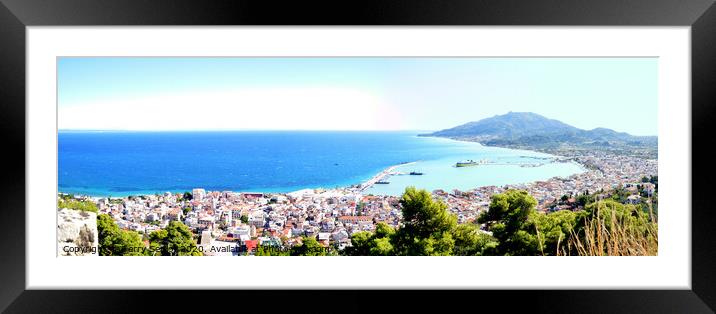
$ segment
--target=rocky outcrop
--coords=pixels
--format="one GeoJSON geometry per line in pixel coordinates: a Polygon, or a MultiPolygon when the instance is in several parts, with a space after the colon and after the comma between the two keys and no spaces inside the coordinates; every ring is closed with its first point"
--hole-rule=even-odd
{"type": "Polygon", "coordinates": [[[83,211],[68,209],[58,209],[57,233],[58,255],[63,256],[98,256],[98,242],[97,219],[97,214],[92,212],[83,211]]]}

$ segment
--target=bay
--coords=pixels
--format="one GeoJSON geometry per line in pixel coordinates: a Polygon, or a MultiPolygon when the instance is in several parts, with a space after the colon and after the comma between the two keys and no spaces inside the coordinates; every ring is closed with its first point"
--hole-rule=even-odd
{"type": "Polygon", "coordinates": [[[380,184],[367,189],[364,193],[398,195],[409,185],[428,189],[465,190],[479,186],[524,183],[559,176],[565,177],[585,170],[575,163],[544,162],[550,155],[535,152],[494,147],[486,147],[476,143],[417,136],[418,131],[254,131],[156,132],[108,131],[59,131],[58,136],[58,184],[60,192],[96,196],[119,196],[189,191],[194,188],[203,188],[208,190],[258,192],[288,192],[309,188],[331,188],[348,186],[364,182],[388,167],[410,162],[399,166],[394,170],[405,174],[387,177],[390,184],[380,184]],[[488,161],[493,164],[461,168],[454,167],[454,163],[467,159],[488,161]],[[411,171],[423,172],[421,176],[406,174],[411,171]],[[519,166],[525,164],[540,164],[534,167],[519,166]]]}

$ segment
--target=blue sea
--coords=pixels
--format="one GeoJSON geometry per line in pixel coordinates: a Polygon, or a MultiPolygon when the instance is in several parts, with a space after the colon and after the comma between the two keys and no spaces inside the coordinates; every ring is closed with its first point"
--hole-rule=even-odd
{"type": "Polygon", "coordinates": [[[415,171],[424,172],[422,176],[398,175],[389,178],[390,184],[376,185],[365,193],[399,195],[408,184],[427,189],[462,190],[485,185],[499,185],[547,179],[556,176],[568,176],[585,170],[575,163],[548,163],[538,167],[521,167],[517,164],[538,162],[549,155],[535,152],[483,146],[477,143],[416,136],[420,132],[318,131],[134,132],[104,131],[59,131],[58,136],[58,184],[60,192],[98,196],[119,196],[189,191],[194,188],[255,192],[289,192],[307,188],[332,188],[362,183],[388,167],[406,162],[416,162],[398,167],[397,171],[406,172],[415,171]],[[453,168],[455,162],[468,159],[479,160],[485,159],[496,164],[463,168],[453,168]]]}

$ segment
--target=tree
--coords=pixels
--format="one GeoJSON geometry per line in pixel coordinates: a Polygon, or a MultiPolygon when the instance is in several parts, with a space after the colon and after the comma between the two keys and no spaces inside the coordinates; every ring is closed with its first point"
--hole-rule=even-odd
{"type": "Polygon", "coordinates": [[[245,224],[248,224],[249,219],[247,215],[241,215],[240,217],[240,221],[245,224]]]}
{"type": "MultiPolygon", "coordinates": [[[[502,194],[493,195],[488,211],[478,217],[478,222],[484,223],[499,243],[495,252],[501,255],[656,255],[657,240],[656,224],[649,214],[632,205],[625,205],[612,200],[594,202],[591,198],[585,200],[584,211],[575,211],[563,210],[547,214],[538,213],[534,208],[536,201],[525,191],[510,190],[502,194]]],[[[465,238],[462,233],[456,233],[461,239],[465,238]]]]}
{"type": "Polygon", "coordinates": [[[86,211],[97,213],[98,211],[97,205],[94,202],[82,200],[78,200],[67,198],[67,199],[63,198],[58,201],[58,208],[66,208],[75,210],[86,211]]]}
{"type": "Polygon", "coordinates": [[[453,255],[465,256],[484,255],[494,255],[497,245],[499,244],[495,238],[490,235],[479,230],[478,226],[473,224],[459,224],[453,232],[453,237],[455,240],[455,244],[453,250],[453,255]]]}
{"type": "Polygon", "coordinates": [[[588,194],[579,195],[576,199],[576,203],[579,207],[583,207],[590,203],[594,202],[594,196],[587,193],[588,194]]]}
{"type": "Polygon", "coordinates": [[[525,226],[528,231],[533,232],[536,246],[539,251],[539,255],[562,255],[569,254],[568,239],[571,234],[575,231],[578,224],[578,220],[585,216],[586,213],[582,211],[578,212],[574,212],[569,210],[561,210],[556,212],[544,214],[532,212],[525,226]]]}
{"type": "Polygon", "coordinates": [[[354,233],[351,237],[351,246],[346,248],[343,253],[344,255],[360,256],[393,255],[393,246],[392,242],[395,230],[384,222],[381,222],[376,225],[376,229],[375,233],[364,231],[354,233]]]}
{"type": "Polygon", "coordinates": [[[632,194],[624,188],[623,187],[619,187],[615,189],[614,189],[611,196],[611,199],[617,202],[621,203],[625,203],[627,200],[627,198],[632,194]]]}
{"type": "Polygon", "coordinates": [[[291,248],[290,253],[291,256],[324,256],[328,255],[328,248],[324,247],[313,237],[307,237],[303,236],[302,239],[302,244],[291,248]]]}
{"type": "Polygon", "coordinates": [[[604,221],[606,230],[610,231],[615,227],[614,223],[620,221],[625,221],[627,226],[631,228],[635,228],[640,231],[645,231],[651,221],[649,215],[635,206],[633,205],[626,205],[615,202],[611,200],[606,200],[604,201],[596,202],[591,204],[585,208],[585,212],[588,216],[588,218],[600,218],[604,221]]]}
{"type": "Polygon", "coordinates": [[[373,233],[366,231],[359,231],[361,232],[356,232],[351,235],[351,246],[345,248],[344,253],[345,255],[356,256],[366,256],[370,255],[370,251],[372,246],[372,241],[373,233]]]}
{"type": "Polygon", "coordinates": [[[489,207],[488,211],[478,217],[478,222],[485,224],[488,229],[499,242],[497,249],[498,255],[535,255],[539,250],[537,240],[527,229],[526,223],[531,214],[535,213],[536,200],[525,191],[519,190],[509,190],[504,193],[493,195],[489,207]]]}
{"type": "Polygon", "coordinates": [[[395,233],[395,229],[390,226],[384,222],[379,222],[376,226],[376,230],[375,232],[376,238],[388,238],[392,237],[395,233]]]}
{"type": "Polygon", "coordinates": [[[110,216],[106,214],[99,214],[97,218],[98,239],[99,251],[100,256],[137,256],[146,254],[145,246],[140,236],[137,232],[131,231],[121,230],[110,216]]]}
{"type": "Polygon", "coordinates": [[[369,251],[370,255],[375,256],[386,256],[393,255],[393,246],[391,243],[389,238],[373,238],[373,244],[369,251]]]}
{"type": "Polygon", "coordinates": [[[425,190],[418,190],[414,187],[407,187],[400,201],[403,217],[403,224],[394,235],[393,248],[398,255],[450,255],[455,242],[451,233],[457,225],[457,218],[447,211],[447,205],[440,201],[433,200],[431,194],[425,190]]]}
{"type": "Polygon", "coordinates": [[[362,213],[365,208],[366,204],[364,202],[360,201],[356,206],[356,214],[358,215],[362,214],[362,213]]]}
{"type": "Polygon", "coordinates": [[[152,252],[156,252],[163,256],[199,256],[203,255],[198,249],[192,233],[187,226],[180,222],[176,221],[171,221],[165,229],[155,231],[151,233],[149,237],[150,243],[150,248],[152,252]]]}
{"type": "Polygon", "coordinates": [[[277,247],[273,246],[269,246],[259,245],[259,247],[258,245],[254,254],[256,256],[288,256],[290,255],[289,251],[281,250],[277,247]]]}
{"type": "Polygon", "coordinates": [[[193,199],[193,197],[192,193],[189,192],[185,192],[182,197],[183,200],[187,200],[188,201],[193,199]]]}

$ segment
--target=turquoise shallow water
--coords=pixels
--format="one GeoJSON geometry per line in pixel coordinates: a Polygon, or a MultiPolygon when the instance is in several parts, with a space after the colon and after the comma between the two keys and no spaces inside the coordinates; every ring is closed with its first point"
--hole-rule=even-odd
{"type": "Polygon", "coordinates": [[[543,163],[543,160],[529,158],[524,156],[544,157],[546,155],[530,152],[520,152],[517,158],[513,152],[505,151],[506,152],[492,151],[488,153],[476,148],[476,153],[467,153],[460,159],[471,159],[476,160],[485,159],[498,164],[490,165],[491,164],[457,168],[453,166],[457,160],[453,157],[441,158],[436,160],[422,161],[407,165],[397,167],[395,171],[407,174],[390,176],[386,180],[391,184],[376,184],[365,192],[380,195],[400,195],[408,185],[430,190],[441,189],[449,192],[454,189],[463,190],[468,190],[476,187],[493,185],[498,186],[509,184],[526,183],[558,176],[565,177],[586,171],[577,163],[560,163],[556,162],[546,163],[537,167],[522,167],[518,164],[509,165],[505,163],[543,163]],[[407,175],[412,171],[424,173],[422,175],[407,175]]]}
{"type": "Polygon", "coordinates": [[[217,190],[275,192],[289,192],[306,188],[330,188],[362,183],[388,167],[404,162],[418,162],[399,167],[396,171],[409,172],[413,170],[423,172],[423,176],[393,176],[389,178],[390,184],[373,186],[367,193],[399,195],[408,184],[427,189],[464,190],[484,185],[499,185],[546,179],[555,176],[565,176],[584,171],[580,166],[570,163],[554,163],[532,168],[519,167],[513,163],[532,163],[545,161],[534,158],[549,156],[541,153],[482,146],[476,143],[415,136],[418,132],[244,131],[218,132],[93,132],[61,131],[58,135],[58,186],[60,192],[101,196],[117,196],[189,191],[193,188],[217,190]],[[463,168],[453,168],[454,163],[465,159],[486,160],[508,165],[485,165],[463,168]]]}
{"type": "Polygon", "coordinates": [[[391,184],[377,184],[366,190],[366,193],[385,195],[400,195],[408,185],[430,190],[441,189],[449,192],[454,189],[465,190],[483,186],[525,183],[552,178],[556,176],[565,177],[586,171],[582,166],[572,162],[551,162],[547,158],[555,156],[538,152],[483,146],[478,143],[465,142],[439,138],[428,138],[424,140],[438,143],[447,143],[454,145],[459,153],[430,160],[424,160],[409,164],[399,166],[394,170],[405,175],[393,175],[386,179],[391,184]],[[456,162],[469,159],[476,160],[484,160],[489,163],[468,167],[454,167],[456,162]],[[407,175],[412,171],[424,173],[422,175],[407,175]],[[522,167],[523,164],[540,165],[535,167],[522,167]]]}

